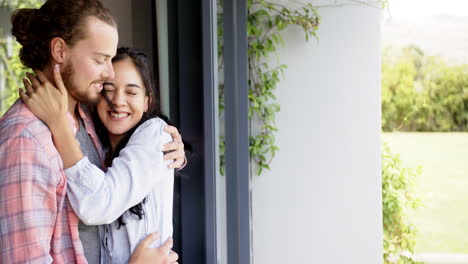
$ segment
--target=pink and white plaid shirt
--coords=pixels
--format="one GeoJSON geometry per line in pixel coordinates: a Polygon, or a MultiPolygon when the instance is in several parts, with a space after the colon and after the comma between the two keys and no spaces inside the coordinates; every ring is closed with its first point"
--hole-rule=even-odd
{"type": "MultiPolygon", "coordinates": [[[[74,212],[66,196],[67,180],[63,170],[62,160],[52,141],[51,134],[47,126],[34,115],[19,99],[0,120],[0,263],[87,263],[83,251],[78,232],[78,218],[74,212]]],[[[91,137],[102,158],[102,151],[92,123],[81,109],[78,110],[91,137]]]]}

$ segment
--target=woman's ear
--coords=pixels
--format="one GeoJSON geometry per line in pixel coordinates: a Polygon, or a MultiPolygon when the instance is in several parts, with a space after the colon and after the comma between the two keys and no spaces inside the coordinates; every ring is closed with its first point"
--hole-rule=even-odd
{"type": "Polygon", "coordinates": [[[57,63],[63,63],[66,55],[67,45],[64,40],[60,37],[56,37],[51,40],[50,48],[52,57],[57,63]]]}
{"type": "Polygon", "coordinates": [[[145,113],[148,111],[150,100],[151,102],[151,96],[146,96],[145,101],[144,111],[145,113]]]}

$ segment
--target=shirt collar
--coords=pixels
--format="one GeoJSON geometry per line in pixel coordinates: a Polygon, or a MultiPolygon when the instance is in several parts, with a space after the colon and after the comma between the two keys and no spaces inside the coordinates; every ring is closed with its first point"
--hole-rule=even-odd
{"type": "Polygon", "coordinates": [[[88,113],[84,110],[84,106],[83,106],[80,104],[78,104],[78,113],[82,119],[86,122],[87,122],[91,121],[89,119],[88,113]]]}

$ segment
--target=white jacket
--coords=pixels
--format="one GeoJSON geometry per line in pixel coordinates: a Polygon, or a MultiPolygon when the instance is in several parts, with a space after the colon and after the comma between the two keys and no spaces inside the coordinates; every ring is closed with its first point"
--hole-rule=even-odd
{"type": "Polygon", "coordinates": [[[119,156],[113,160],[112,165],[104,172],[93,164],[85,157],[73,166],[65,170],[68,180],[67,194],[74,211],[83,222],[88,225],[100,225],[101,249],[101,263],[115,263],[121,261],[114,259],[109,259],[105,256],[113,256],[113,251],[117,252],[123,263],[125,258],[129,257],[139,242],[152,232],[161,231],[161,238],[153,244],[154,248],[160,245],[172,234],[172,214],[174,175],[174,170],[167,167],[172,161],[163,161],[162,145],[172,141],[171,136],[162,130],[167,123],[158,118],[153,118],[140,125],[135,131],[124,148],[120,152],[119,156]],[[114,222],[127,210],[142,201],[146,196],[146,201],[143,205],[145,216],[140,220],[131,216],[125,218],[126,225],[124,229],[117,230],[117,226],[114,222]],[[127,232],[130,250],[118,247],[119,243],[112,243],[113,240],[123,236],[122,232],[127,232]]]}

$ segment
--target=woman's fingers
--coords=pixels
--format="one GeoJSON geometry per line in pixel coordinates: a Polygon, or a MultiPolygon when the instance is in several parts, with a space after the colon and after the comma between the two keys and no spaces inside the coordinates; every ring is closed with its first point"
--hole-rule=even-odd
{"type": "Polygon", "coordinates": [[[56,64],[54,68],[54,77],[56,85],[58,89],[61,93],[62,95],[66,95],[67,93],[66,87],[65,86],[60,72],[60,68],[59,64],[56,64]]]}
{"type": "Polygon", "coordinates": [[[182,139],[180,134],[176,127],[170,125],[166,125],[164,128],[164,131],[170,134],[171,134],[172,137],[174,141],[176,140],[180,140],[182,139]]]}
{"type": "Polygon", "coordinates": [[[38,70],[34,70],[35,75],[36,73],[36,77],[42,85],[43,84],[44,84],[48,82],[48,80],[44,73],[43,72],[38,70]]]}
{"type": "Polygon", "coordinates": [[[185,155],[185,152],[182,150],[176,150],[174,151],[169,152],[165,154],[164,153],[163,159],[166,160],[174,160],[183,159],[185,155]]]}
{"type": "Polygon", "coordinates": [[[35,91],[29,82],[26,78],[23,78],[23,83],[25,87],[27,95],[32,95],[35,91]]]}
{"type": "Polygon", "coordinates": [[[167,166],[171,169],[178,169],[183,165],[184,159],[177,159],[172,163],[168,165],[170,166],[167,166]]]}
{"type": "Polygon", "coordinates": [[[169,264],[170,263],[176,263],[176,262],[178,259],[178,254],[175,252],[171,250],[173,246],[173,241],[172,237],[168,237],[168,239],[160,246],[160,250],[162,250],[162,252],[167,252],[168,254],[167,259],[169,264]]]}
{"type": "Polygon", "coordinates": [[[156,232],[158,233],[153,233],[149,234],[146,238],[142,240],[141,244],[143,247],[147,247],[157,240],[158,240],[161,234],[160,232],[156,232]]]}
{"type": "Polygon", "coordinates": [[[170,264],[171,263],[176,264],[179,257],[177,253],[171,250],[169,256],[168,260],[170,264]]]}
{"type": "Polygon", "coordinates": [[[184,149],[184,145],[182,141],[180,140],[175,140],[173,141],[168,143],[163,146],[162,150],[165,151],[171,151],[182,150],[184,149]]]}
{"type": "Polygon", "coordinates": [[[164,131],[171,134],[173,141],[168,143],[164,145],[162,149],[164,152],[169,151],[171,152],[165,154],[164,156],[164,160],[174,160],[174,162],[169,165],[169,168],[180,168],[184,166],[186,160],[185,157],[184,145],[180,134],[177,129],[173,126],[168,125],[164,127],[164,131]]]}
{"type": "Polygon", "coordinates": [[[53,85],[42,71],[37,71],[39,70],[34,71],[36,75],[30,74],[32,73],[27,73],[27,77],[28,77],[31,83],[29,86],[25,83],[25,87],[26,86],[28,90],[28,94],[31,94],[31,88],[33,89],[32,92],[36,91],[39,87],[44,87],[49,88],[47,87],[51,86],[59,91],[62,95],[66,95],[67,93],[66,89],[61,76],[60,69],[59,65],[57,64],[54,68],[54,74],[55,86],[53,85]]]}
{"type": "Polygon", "coordinates": [[[161,237],[159,232],[157,233],[153,233],[147,236],[137,247],[133,252],[129,263],[135,264],[138,263],[164,263],[177,264],[178,255],[171,250],[173,244],[173,240],[170,236],[165,243],[157,248],[153,248],[149,246],[154,242],[161,237]]]}
{"type": "Polygon", "coordinates": [[[28,96],[23,90],[24,89],[19,88],[19,94],[20,98],[24,101],[22,102],[26,102],[29,97],[28,96]]]}
{"type": "Polygon", "coordinates": [[[36,76],[30,73],[26,73],[26,75],[30,82],[34,91],[40,87],[41,85],[41,84],[36,77],[36,76]]]}
{"type": "Polygon", "coordinates": [[[168,237],[168,239],[159,247],[165,252],[166,252],[170,253],[171,251],[172,246],[173,248],[173,241],[172,237],[168,237]]]}
{"type": "Polygon", "coordinates": [[[182,150],[178,150],[166,154],[163,156],[164,160],[173,160],[173,161],[170,165],[169,163],[169,168],[176,168],[180,169],[184,165],[186,161],[185,156],[185,152],[182,150]]]}

